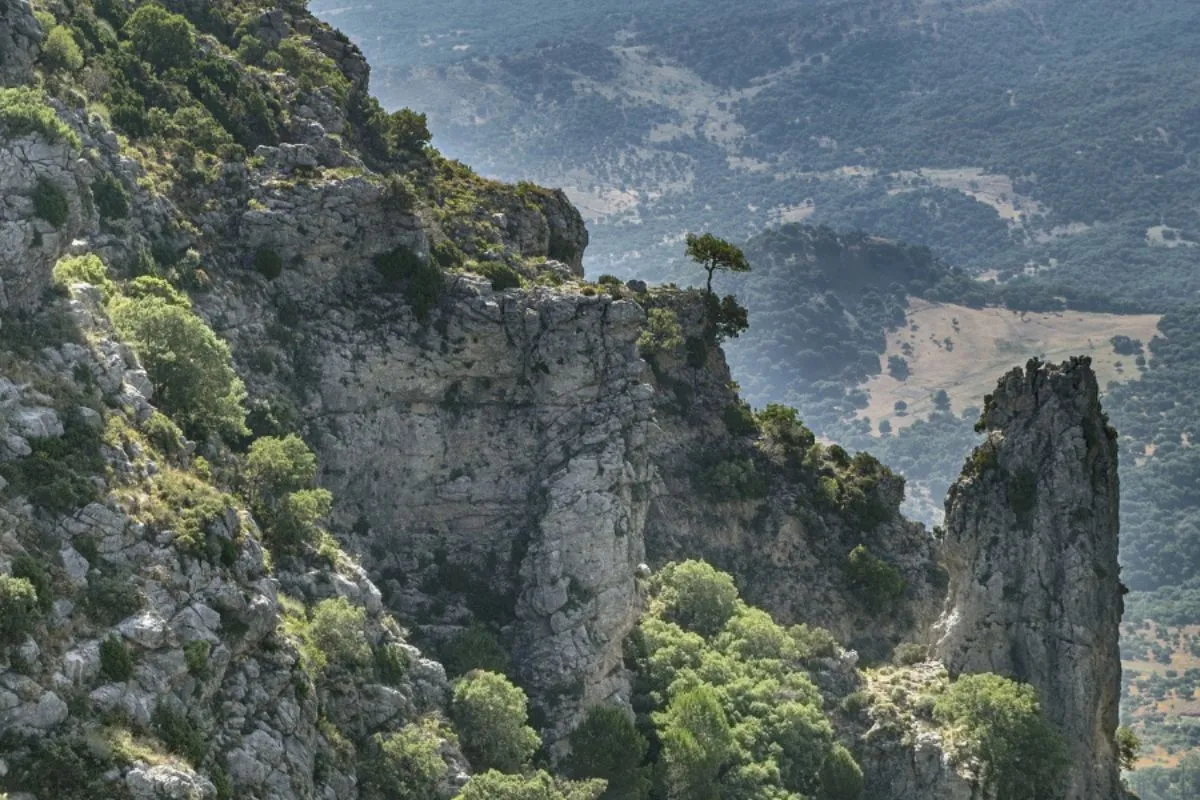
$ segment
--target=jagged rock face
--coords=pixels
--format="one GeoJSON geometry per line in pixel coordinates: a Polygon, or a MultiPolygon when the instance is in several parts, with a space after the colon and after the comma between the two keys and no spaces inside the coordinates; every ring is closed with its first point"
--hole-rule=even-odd
{"type": "Polygon", "coordinates": [[[0,187],[4,188],[0,202],[0,248],[6,255],[0,262],[0,309],[31,307],[49,284],[50,273],[45,265],[54,261],[81,231],[94,226],[94,212],[83,203],[90,166],[76,158],[66,143],[52,143],[39,136],[30,135],[4,142],[0,150],[0,187]],[[39,184],[47,185],[62,193],[68,207],[67,220],[58,227],[36,216],[33,195],[39,184]]]}
{"type": "Polygon", "coordinates": [[[37,56],[44,33],[34,16],[28,0],[0,0],[0,85],[26,84],[32,77],[32,68],[37,56]]]}
{"type": "Polygon", "coordinates": [[[1116,442],[1099,405],[1097,382],[1088,359],[1074,359],[1056,367],[1035,362],[1006,374],[983,412],[988,438],[969,460],[966,472],[949,494],[943,557],[951,576],[946,612],[939,623],[937,653],[953,674],[993,672],[1031,684],[1039,691],[1046,714],[1064,735],[1070,753],[1068,800],[1121,798],[1114,734],[1118,721],[1120,665],[1117,634],[1123,606],[1118,563],[1118,490],[1116,442]]]}
{"type": "MultiPolygon", "coordinates": [[[[704,364],[692,367],[684,356],[659,357],[656,371],[655,422],[649,443],[657,469],[646,533],[647,549],[652,565],[685,558],[702,558],[735,576],[746,601],[768,610],[782,623],[807,623],[827,628],[843,643],[872,658],[887,658],[896,642],[917,637],[934,623],[946,584],[934,557],[935,540],[922,526],[906,520],[896,511],[903,498],[903,482],[895,478],[883,481],[877,489],[883,505],[894,513],[879,525],[865,525],[816,504],[808,487],[778,464],[762,459],[751,442],[731,434],[722,416],[740,402],[722,351],[713,348],[704,364]],[[697,479],[703,460],[722,453],[753,459],[771,488],[765,497],[729,500],[713,498],[697,479]],[[870,608],[844,571],[847,555],[860,544],[898,570],[907,586],[902,600],[882,609],[870,608]]],[[[677,303],[675,309],[686,333],[696,337],[703,326],[702,304],[698,301],[677,303]]]]}
{"type": "Polygon", "coordinates": [[[650,405],[641,362],[633,349],[644,314],[635,303],[551,292],[494,294],[483,281],[463,279],[433,329],[416,324],[406,308],[384,309],[391,300],[342,311],[322,328],[313,410],[322,423],[314,442],[321,455],[326,484],[335,491],[341,521],[402,618],[436,626],[476,618],[500,622],[510,638],[518,677],[559,726],[552,740],[569,732],[577,710],[628,689],[622,666],[622,641],[635,623],[640,606],[634,572],[644,558],[642,538],[651,468],[643,445],[650,405]]]}

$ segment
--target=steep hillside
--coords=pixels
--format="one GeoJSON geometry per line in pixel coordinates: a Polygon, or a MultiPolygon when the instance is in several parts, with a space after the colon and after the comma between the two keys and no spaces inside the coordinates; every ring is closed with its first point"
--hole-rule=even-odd
{"type": "MultiPolygon", "coordinates": [[[[752,413],[733,387],[708,299],[701,292],[583,280],[584,222],[560,191],[488,181],[430,148],[420,114],[385,114],[368,92],[369,69],[356,48],[297,4],[0,2],[0,179],[3,183],[0,270],[0,788],[15,798],[496,798],[702,797],[965,798],[1036,777],[1047,786],[1079,787],[1082,773],[1063,756],[1078,727],[1044,679],[1054,664],[974,666],[927,661],[934,621],[962,619],[970,604],[946,600],[946,589],[985,581],[970,564],[940,565],[940,542],[899,513],[905,481],[871,456],[821,442],[782,405],[752,413]]],[[[1104,504],[1112,484],[1045,460],[1029,466],[1032,480],[1104,504]]],[[[1082,755],[1096,774],[1115,774],[1114,720],[1102,714],[1082,755]]],[[[996,420],[1000,430],[1046,429],[1041,395],[1012,391],[1028,419],[996,420]]],[[[1026,520],[949,531],[1015,545],[1028,537],[1026,520]]],[[[1117,618],[1102,607],[1071,622],[1099,640],[1115,639],[1117,618]]],[[[1092,569],[1107,569],[1117,529],[1098,525],[1092,569]]],[[[1045,603],[1067,604],[1074,581],[1047,586],[1045,603]]],[[[1077,409],[1085,430],[1104,424],[1094,401],[1077,409]]],[[[1042,514],[1032,528],[1050,542],[1062,520],[1042,514]]],[[[1010,626],[1014,647],[1036,631],[1028,619],[1010,626]]],[[[1120,800],[1119,788],[1092,782],[1105,800],[1120,800]]],[[[1030,383],[1059,374],[1031,363],[1030,383]]],[[[1093,698],[1083,696],[1074,713],[1090,719],[1093,698]]],[[[1094,382],[1085,363],[1062,368],[1094,382]]]]}

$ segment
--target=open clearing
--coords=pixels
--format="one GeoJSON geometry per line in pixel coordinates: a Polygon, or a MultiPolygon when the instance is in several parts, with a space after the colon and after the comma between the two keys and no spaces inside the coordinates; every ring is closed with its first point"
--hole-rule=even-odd
{"type": "Polygon", "coordinates": [[[905,327],[889,334],[886,353],[881,357],[882,373],[870,379],[863,387],[870,393],[870,405],[858,414],[871,420],[873,427],[886,418],[896,430],[928,415],[933,410],[932,395],[942,388],[950,395],[952,411],[957,414],[969,407],[981,407],[983,395],[992,392],[1000,375],[1036,356],[1055,363],[1077,355],[1091,355],[1103,390],[1110,382],[1132,380],[1141,375],[1133,357],[1115,354],[1110,339],[1122,334],[1146,344],[1155,335],[1161,315],[1119,315],[1071,311],[1040,313],[1016,312],[1000,308],[976,308],[911,299],[905,327]],[[888,357],[899,356],[908,361],[910,376],[903,382],[887,374],[888,357]],[[894,409],[898,400],[908,404],[907,414],[899,417],[894,409]]]}

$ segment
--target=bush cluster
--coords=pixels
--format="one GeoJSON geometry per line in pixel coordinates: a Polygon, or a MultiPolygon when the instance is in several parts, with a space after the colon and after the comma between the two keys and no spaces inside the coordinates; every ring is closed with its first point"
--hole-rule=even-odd
{"type": "MultiPolygon", "coordinates": [[[[838,750],[832,728],[823,713],[821,696],[804,671],[807,660],[829,654],[833,640],[801,625],[788,630],[776,624],[769,615],[740,601],[729,577],[698,561],[665,567],[652,583],[649,608],[631,640],[636,672],[634,705],[638,713],[638,731],[651,742],[646,752],[656,796],[688,798],[816,796],[833,800],[857,800],[862,790],[861,777],[848,753],[838,750]]],[[[630,760],[641,747],[626,737],[620,745],[611,741],[609,746],[630,760]]],[[[620,724],[612,718],[602,728],[611,734],[620,724]]],[[[642,787],[620,797],[647,797],[642,787]]]]}

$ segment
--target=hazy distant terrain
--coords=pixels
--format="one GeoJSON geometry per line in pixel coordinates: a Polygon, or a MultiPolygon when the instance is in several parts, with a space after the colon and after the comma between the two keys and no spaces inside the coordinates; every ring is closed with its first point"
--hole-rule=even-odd
{"type": "Polygon", "coordinates": [[[1200,84],[1200,17],[1189,0],[1110,0],[935,2],[924,0],[748,0],[744,2],[680,0],[635,7],[623,2],[427,2],[322,0],[312,5],[362,44],[375,67],[374,88],[390,106],[409,105],[429,112],[437,146],[500,178],[530,177],[565,186],[593,220],[592,270],[662,276],[682,231],[709,226],[735,238],[777,222],[810,221],[928,244],[953,263],[980,269],[1054,265],[1056,279],[1099,281],[1119,301],[1147,310],[1195,296],[1200,287],[1194,243],[1200,242],[1200,181],[1196,181],[1200,84]]]}

